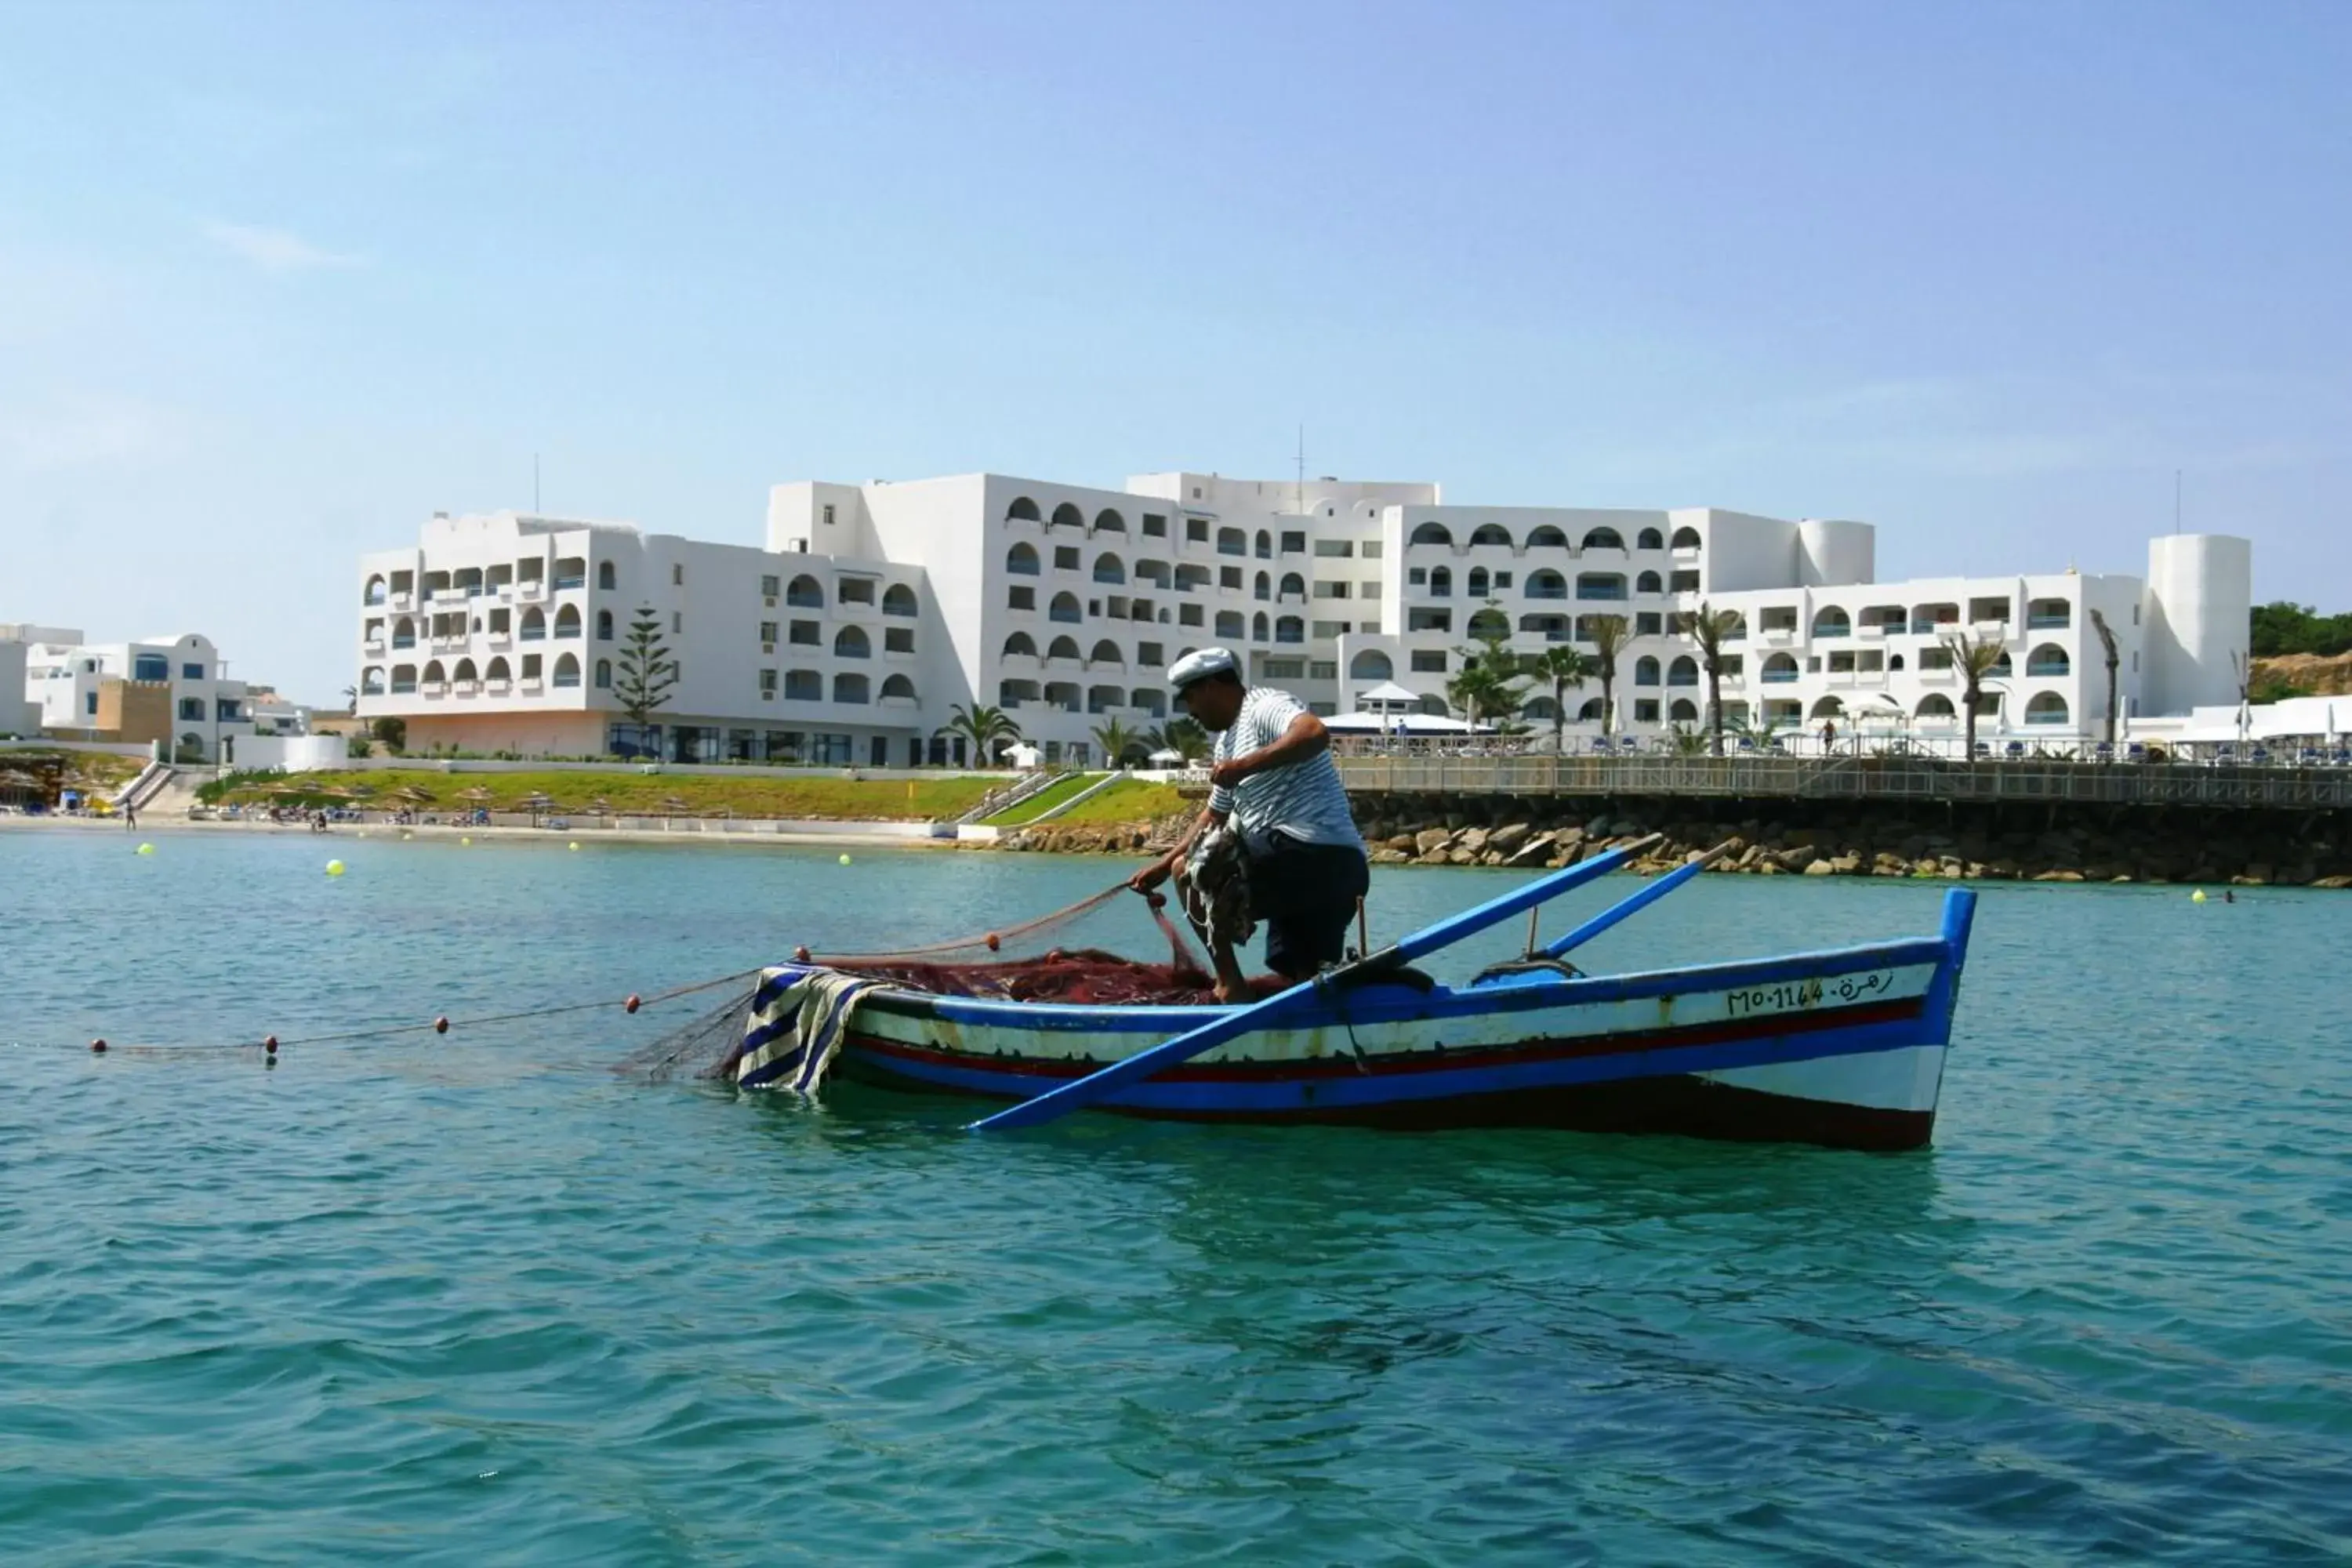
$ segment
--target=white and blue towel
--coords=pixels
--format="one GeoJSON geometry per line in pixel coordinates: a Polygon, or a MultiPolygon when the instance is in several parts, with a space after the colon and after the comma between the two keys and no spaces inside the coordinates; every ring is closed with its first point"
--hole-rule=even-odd
{"type": "Polygon", "coordinates": [[[739,1088],[786,1087],[803,1095],[813,1095],[820,1086],[845,1038],[850,1014],[857,995],[884,983],[878,980],[821,968],[782,964],[763,970],[746,1020],[743,1045],[735,1073],[739,1088]]]}

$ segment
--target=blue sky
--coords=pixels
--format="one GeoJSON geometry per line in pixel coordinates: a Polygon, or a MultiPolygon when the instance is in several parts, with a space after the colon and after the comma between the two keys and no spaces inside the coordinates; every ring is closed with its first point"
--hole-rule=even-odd
{"type": "Polygon", "coordinates": [[[0,618],[79,625],[102,639],[186,627],[218,637],[238,673],[324,701],[352,679],[355,555],[410,541],[429,512],[530,505],[536,452],[547,510],[756,542],[769,484],[994,469],[1092,483],[1172,467],[1286,475],[1302,421],[1313,472],[1443,481],[1452,500],[1501,504],[1717,505],[1878,522],[1880,573],[2140,568],[2184,469],[2187,525],[2254,538],[2258,595],[2352,605],[2352,5],[2125,4],[965,5],[24,5],[0,0],[0,618]]]}

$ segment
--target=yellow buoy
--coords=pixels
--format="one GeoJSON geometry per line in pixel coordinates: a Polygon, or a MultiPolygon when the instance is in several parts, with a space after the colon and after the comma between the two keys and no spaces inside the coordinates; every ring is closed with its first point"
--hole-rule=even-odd
{"type": "Polygon", "coordinates": [[[404,832],[401,836],[404,841],[411,841],[414,837],[413,832],[404,832]]]}
{"type": "Polygon", "coordinates": [[[330,878],[340,877],[345,874],[346,868],[342,861],[338,858],[329,860],[324,870],[330,878]]]}
{"type": "Polygon", "coordinates": [[[135,853],[141,856],[150,856],[155,853],[154,845],[143,842],[137,847],[135,853]]]}
{"type": "Polygon", "coordinates": [[[2204,889],[2200,889],[2193,891],[2190,897],[2190,901],[2200,904],[2208,901],[2208,897],[2204,889]]]}
{"type": "Polygon", "coordinates": [[[576,841],[572,841],[568,844],[568,848],[572,851],[577,851],[580,847],[576,841]]]}
{"type": "Polygon", "coordinates": [[[841,858],[841,863],[845,866],[849,864],[849,856],[844,855],[841,858]]]}
{"type": "Polygon", "coordinates": [[[462,836],[460,841],[462,846],[470,846],[472,841],[469,836],[462,836]]]}

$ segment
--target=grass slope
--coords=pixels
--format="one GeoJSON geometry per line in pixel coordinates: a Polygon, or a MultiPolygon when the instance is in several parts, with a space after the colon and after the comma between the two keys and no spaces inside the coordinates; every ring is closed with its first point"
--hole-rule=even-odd
{"type": "Polygon", "coordinates": [[[1198,803],[1186,801],[1172,784],[1125,779],[1043,826],[1052,827],[1142,822],[1155,819],[1180,811],[1197,808],[1198,803]]]}
{"type": "Polygon", "coordinates": [[[1081,773],[1070,775],[1008,809],[982,819],[987,826],[1012,826],[1025,824],[1097,782],[1103,774],[1081,773]]]}
{"type": "Polygon", "coordinates": [[[367,809],[394,809],[395,792],[414,786],[431,795],[424,811],[445,812],[471,808],[478,803],[460,793],[479,786],[490,795],[478,804],[492,811],[520,810],[520,802],[537,792],[553,798],[559,810],[581,815],[591,799],[602,798],[618,815],[665,815],[664,801],[674,797],[687,804],[686,813],[668,808],[671,815],[732,813],[736,816],[845,820],[929,820],[957,816],[978,802],[999,781],[978,776],[898,781],[830,778],[730,778],[635,772],[540,772],[444,773],[434,770],[373,769],[326,771],[247,780],[244,792],[206,792],[206,798],[266,799],[270,786],[291,784],[320,791],[364,785],[373,793],[359,804],[367,809]]]}

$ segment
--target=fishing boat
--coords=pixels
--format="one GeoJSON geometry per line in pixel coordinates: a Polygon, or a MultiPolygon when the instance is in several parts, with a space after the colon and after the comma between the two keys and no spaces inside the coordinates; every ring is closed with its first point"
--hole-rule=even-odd
{"type": "Polygon", "coordinates": [[[810,1081],[812,1069],[861,1083],[1013,1102],[979,1127],[1026,1126],[1082,1106],[1136,1116],[1235,1123],[1322,1123],[1398,1129],[1525,1127],[1674,1133],[1883,1151],[1916,1149],[1930,1142],[1973,913],[1974,893],[1949,889],[1937,934],[1768,958],[1606,975],[1580,973],[1564,954],[1695,876],[1698,862],[1664,878],[1557,941],[1453,986],[1430,981],[1411,962],[1620,865],[1628,849],[1555,873],[1385,950],[1247,1005],[1091,1005],[1019,998],[1020,963],[990,966],[992,994],[942,994],[882,965],[787,963],[764,971],[749,1006],[732,1077],[747,1089],[810,1081]],[[814,1028],[808,981],[821,973],[845,982],[848,994],[835,1017],[814,1028]]]}

